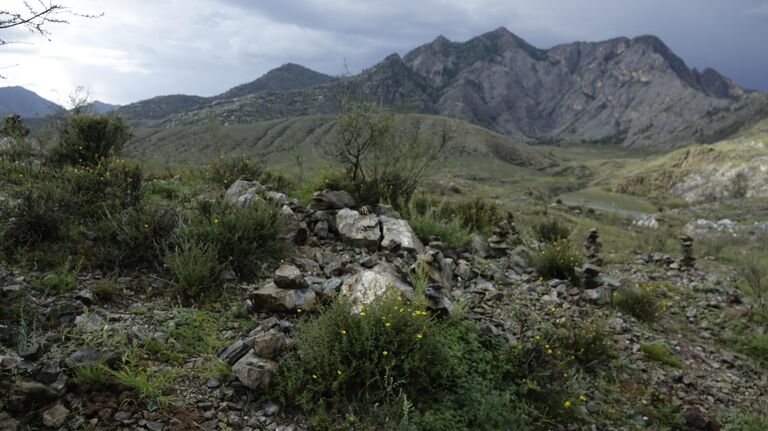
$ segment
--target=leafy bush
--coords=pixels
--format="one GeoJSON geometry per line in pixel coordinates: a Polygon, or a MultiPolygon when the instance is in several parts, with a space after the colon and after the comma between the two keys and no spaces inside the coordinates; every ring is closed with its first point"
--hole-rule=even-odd
{"type": "Polygon", "coordinates": [[[15,249],[32,246],[46,242],[55,242],[66,234],[66,212],[69,205],[66,195],[57,184],[48,182],[39,182],[20,189],[13,194],[16,201],[2,207],[0,211],[4,224],[3,229],[3,242],[7,254],[15,249]]]}
{"type": "Polygon", "coordinates": [[[571,233],[571,229],[555,220],[551,220],[534,225],[532,228],[534,236],[538,241],[546,243],[553,243],[567,239],[571,233]]]}
{"type": "Polygon", "coordinates": [[[601,326],[596,324],[579,322],[574,322],[567,327],[559,328],[552,334],[547,337],[554,340],[553,343],[572,356],[575,361],[584,369],[591,369],[603,363],[616,355],[607,337],[606,333],[601,330],[601,326]]]}
{"type": "Polygon", "coordinates": [[[217,295],[221,289],[215,289],[220,285],[221,265],[218,260],[217,251],[206,245],[193,242],[182,242],[164,255],[164,260],[174,274],[175,279],[173,284],[176,295],[184,299],[199,299],[205,296],[217,295]]]}
{"type": "Polygon", "coordinates": [[[175,237],[179,244],[189,243],[206,244],[218,258],[220,263],[228,266],[242,278],[249,279],[258,275],[265,265],[287,255],[290,249],[289,244],[285,237],[287,230],[285,218],[276,207],[265,203],[255,203],[241,207],[234,207],[222,201],[202,201],[195,212],[180,226],[175,237]]]}
{"type": "Polygon", "coordinates": [[[684,363],[678,358],[674,354],[669,348],[669,347],[663,344],[642,344],[640,349],[651,358],[657,361],[676,368],[684,368],[684,363]]]}
{"type": "Polygon", "coordinates": [[[562,240],[549,243],[545,243],[539,246],[538,251],[534,251],[529,254],[529,262],[536,270],[540,276],[550,279],[556,278],[570,281],[576,285],[580,285],[581,281],[576,273],[576,268],[582,266],[582,256],[571,243],[566,240],[562,240]]]}
{"type": "Polygon", "coordinates": [[[36,283],[36,287],[48,293],[56,293],[60,294],[69,292],[75,289],[76,285],[76,277],[80,270],[79,265],[72,269],[69,261],[66,264],[57,269],[57,270],[46,275],[36,283]]]}
{"type": "Polygon", "coordinates": [[[762,431],[768,429],[768,413],[764,412],[760,413],[751,413],[733,412],[728,422],[726,429],[729,431],[762,431]]]}
{"type": "Polygon", "coordinates": [[[114,158],[100,159],[94,166],[66,167],[63,171],[63,180],[66,189],[72,198],[72,212],[78,219],[85,219],[94,217],[105,211],[116,211],[137,205],[142,199],[142,181],[143,173],[141,167],[138,163],[127,162],[123,160],[114,158]]]}
{"type": "Polygon", "coordinates": [[[501,212],[497,204],[492,201],[480,198],[477,198],[472,200],[460,202],[454,205],[451,205],[446,209],[460,219],[463,226],[473,232],[488,233],[502,220],[501,212]]]}
{"type": "Polygon", "coordinates": [[[94,263],[107,269],[118,268],[130,269],[143,268],[157,268],[169,239],[178,223],[178,215],[175,208],[162,205],[140,205],[115,213],[105,212],[100,220],[94,226],[98,240],[96,249],[97,253],[92,256],[94,263]]]}
{"type": "Polygon", "coordinates": [[[74,115],[63,120],[59,129],[59,143],[51,149],[49,157],[52,162],[57,165],[68,165],[95,166],[104,159],[119,155],[124,145],[132,136],[129,126],[120,118],[114,115],[74,115]]]}
{"type": "Polygon", "coordinates": [[[420,211],[413,202],[399,204],[401,215],[407,220],[414,231],[421,240],[426,243],[432,237],[439,237],[446,246],[450,248],[456,248],[466,244],[471,233],[463,226],[458,218],[442,218],[440,209],[435,207],[429,207],[424,210],[420,211]]]}
{"type": "Polygon", "coordinates": [[[290,184],[288,178],[269,169],[259,162],[244,156],[228,157],[220,156],[213,160],[208,166],[208,172],[211,180],[216,183],[228,188],[230,185],[238,180],[257,181],[278,190],[284,190],[288,188],[290,184]]]}
{"type": "Polygon", "coordinates": [[[349,305],[341,302],[334,304],[315,319],[303,325],[296,338],[296,350],[283,356],[273,395],[287,403],[295,405],[309,415],[312,426],[318,429],[386,429],[465,430],[531,429],[543,417],[562,417],[564,402],[568,398],[563,385],[564,370],[554,355],[541,343],[511,348],[500,340],[482,335],[475,323],[451,318],[435,320],[419,307],[403,303],[395,294],[377,300],[358,314],[350,312],[349,305]]]}
{"type": "Polygon", "coordinates": [[[614,305],[626,313],[642,321],[649,322],[653,322],[666,310],[666,306],[658,296],[657,290],[660,286],[653,284],[643,284],[639,286],[623,286],[614,293],[613,300],[614,305]]]}

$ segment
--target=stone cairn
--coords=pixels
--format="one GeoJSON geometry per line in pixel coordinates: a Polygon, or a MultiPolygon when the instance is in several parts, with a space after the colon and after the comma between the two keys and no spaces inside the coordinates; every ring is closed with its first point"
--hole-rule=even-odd
{"type": "Polygon", "coordinates": [[[603,260],[599,254],[602,248],[602,245],[599,241],[599,234],[597,228],[592,228],[589,232],[586,242],[582,245],[582,251],[586,262],[598,266],[603,266],[603,260]]]}
{"type": "Polygon", "coordinates": [[[689,236],[685,235],[681,235],[679,238],[681,249],[682,254],[682,258],[680,264],[681,269],[692,269],[695,265],[695,259],[693,251],[693,239],[689,236]]]}
{"type": "Polygon", "coordinates": [[[582,250],[585,260],[585,262],[578,272],[583,281],[585,289],[595,289],[604,283],[600,275],[603,261],[599,254],[603,245],[599,241],[599,235],[597,229],[593,228],[589,232],[587,240],[582,246],[582,250]]]}
{"type": "Polygon", "coordinates": [[[510,242],[516,243],[519,236],[519,233],[514,222],[514,218],[511,212],[508,212],[506,219],[501,221],[493,231],[493,235],[488,240],[489,245],[494,254],[498,257],[502,257],[506,255],[510,248],[510,242]]]}

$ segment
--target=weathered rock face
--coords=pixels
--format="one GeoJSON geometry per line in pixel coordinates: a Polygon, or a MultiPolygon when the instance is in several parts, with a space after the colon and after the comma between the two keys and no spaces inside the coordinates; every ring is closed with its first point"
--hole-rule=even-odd
{"type": "Polygon", "coordinates": [[[300,310],[313,310],[316,306],[316,295],[312,289],[282,289],[273,283],[269,283],[251,294],[251,299],[256,310],[261,311],[286,312],[300,310]]]}
{"type": "Polygon", "coordinates": [[[382,226],[382,236],[381,247],[387,250],[397,251],[401,249],[409,251],[419,252],[423,251],[424,247],[407,221],[383,216],[379,218],[382,226]]]}
{"type": "Polygon", "coordinates": [[[308,285],[301,272],[298,268],[292,265],[282,265],[275,271],[274,282],[278,288],[285,289],[306,289],[308,285]]]}
{"type": "Polygon", "coordinates": [[[253,352],[249,352],[236,363],[232,368],[234,374],[246,387],[256,390],[267,390],[270,386],[272,378],[278,368],[278,364],[272,360],[259,357],[253,352]]]}
{"type": "Polygon", "coordinates": [[[363,215],[356,211],[348,209],[341,209],[336,215],[335,226],[342,240],[355,246],[372,250],[377,250],[379,246],[382,233],[379,218],[375,215],[363,215]]]}
{"type": "Polygon", "coordinates": [[[369,304],[376,298],[380,297],[392,289],[396,289],[408,296],[412,295],[413,289],[391,272],[384,268],[374,268],[376,269],[363,271],[345,280],[340,289],[340,295],[348,299],[353,307],[353,311],[359,312],[363,306],[369,304]]]}
{"type": "Polygon", "coordinates": [[[357,207],[356,201],[352,195],[345,191],[340,191],[322,190],[324,191],[314,192],[313,199],[310,208],[314,210],[338,210],[346,208],[350,208],[352,209],[357,207]]]}
{"type": "Polygon", "coordinates": [[[241,207],[258,200],[263,200],[260,196],[267,191],[266,187],[255,181],[236,180],[227,190],[224,197],[225,201],[230,203],[236,206],[241,207]]]}
{"type": "Polygon", "coordinates": [[[747,92],[711,68],[700,72],[691,69],[658,38],[647,36],[565,44],[547,50],[535,48],[503,27],[460,44],[442,37],[415,49],[402,58],[395,53],[351,80],[292,91],[256,93],[237,98],[200,101],[161,116],[163,125],[196,124],[212,114],[228,124],[252,122],[303,115],[336,113],[340,96],[353,84],[361,94],[388,105],[407,104],[420,112],[463,119],[511,136],[544,140],[589,141],[636,146],[681,146],[695,140],[710,141],[724,130],[756,115],[768,100],[764,94],[747,92]]]}

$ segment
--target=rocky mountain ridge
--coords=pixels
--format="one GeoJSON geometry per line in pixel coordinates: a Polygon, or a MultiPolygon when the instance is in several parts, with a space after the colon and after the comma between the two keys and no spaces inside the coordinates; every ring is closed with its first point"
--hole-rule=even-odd
{"type": "Polygon", "coordinates": [[[0,116],[11,114],[17,114],[24,118],[38,118],[47,116],[63,110],[61,106],[47,100],[35,93],[20,86],[8,87],[0,88],[0,116]]]}
{"type": "Polygon", "coordinates": [[[643,147],[677,147],[694,142],[711,142],[729,135],[768,113],[768,98],[765,94],[745,90],[714,70],[706,69],[702,72],[690,68],[657,37],[617,38],[600,42],[581,42],[559,45],[546,50],[534,47],[503,27],[464,42],[452,42],[441,36],[401,57],[394,53],[375,66],[347,79],[325,82],[303,88],[284,87],[261,91],[265,87],[253,86],[237,87],[236,98],[219,97],[206,101],[197,99],[156,113],[149,108],[149,115],[141,115],[144,106],[158,102],[139,102],[121,111],[135,120],[151,120],[163,126],[192,125],[212,115],[227,124],[239,124],[295,116],[336,113],[342,96],[356,95],[411,111],[463,119],[501,133],[535,142],[591,142],[643,147]]]}

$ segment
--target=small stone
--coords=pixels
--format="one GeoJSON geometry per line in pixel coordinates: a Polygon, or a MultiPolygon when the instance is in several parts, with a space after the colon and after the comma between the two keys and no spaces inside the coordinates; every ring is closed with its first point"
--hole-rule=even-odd
{"type": "Polygon", "coordinates": [[[302,310],[303,311],[310,311],[316,309],[316,295],[312,289],[282,289],[278,287],[273,283],[268,284],[252,293],[250,298],[253,302],[255,311],[285,312],[302,310]]]}
{"type": "Polygon", "coordinates": [[[51,428],[58,428],[62,426],[70,412],[61,402],[57,402],[57,403],[43,412],[42,418],[45,425],[51,428]]]}
{"type": "Polygon", "coordinates": [[[218,379],[212,378],[213,379],[209,379],[206,383],[206,386],[210,389],[215,389],[220,387],[221,385],[220,381],[218,379]]]}
{"type": "Polygon", "coordinates": [[[74,323],[75,327],[82,333],[91,333],[96,332],[102,330],[106,326],[106,322],[101,317],[96,314],[92,313],[88,313],[80,315],[75,318],[74,323]]]}
{"type": "Polygon", "coordinates": [[[80,291],[75,295],[75,298],[87,306],[91,306],[94,302],[94,294],[88,289],[84,289],[80,291]]]}
{"type": "Polygon", "coordinates": [[[273,416],[277,414],[280,410],[280,405],[277,403],[273,401],[269,400],[264,403],[264,411],[267,416],[273,416]]]}
{"type": "Polygon", "coordinates": [[[274,278],[274,282],[277,287],[284,289],[304,289],[308,287],[308,285],[300,270],[295,266],[285,264],[287,265],[282,265],[275,271],[274,278]]]}
{"type": "Polygon", "coordinates": [[[147,421],[145,425],[145,427],[151,431],[163,431],[164,427],[164,424],[160,422],[148,421],[147,421]]]}
{"type": "Polygon", "coordinates": [[[277,370],[278,364],[271,360],[258,357],[253,352],[249,352],[234,365],[232,371],[242,384],[251,389],[260,389],[265,390],[270,387],[272,376],[277,370]]]}
{"type": "Polygon", "coordinates": [[[130,424],[135,422],[135,419],[132,418],[132,412],[120,411],[113,416],[113,419],[118,422],[120,422],[124,424],[130,424]]]}
{"type": "Polygon", "coordinates": [[[19,352],[19,356],[25,359],[33,361],[37,360],[43,352],[41,346],[37,343],[32,343],[23,350],[24,351],[19,352]]]}

